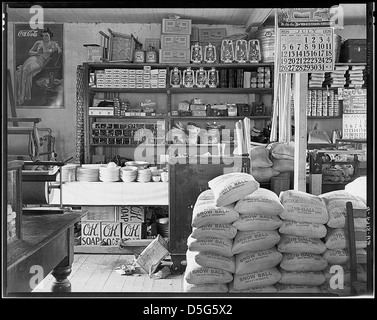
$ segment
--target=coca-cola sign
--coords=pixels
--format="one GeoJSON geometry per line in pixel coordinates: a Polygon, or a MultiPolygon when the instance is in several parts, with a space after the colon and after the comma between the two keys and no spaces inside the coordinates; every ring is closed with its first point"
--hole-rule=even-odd
{"type": "Polygon", "coordinates": [[[18,37],[37,37],[38,35],[38,29],[34,30],[30,29],[32,30],[19,30],[18,33],[18,37]]]}

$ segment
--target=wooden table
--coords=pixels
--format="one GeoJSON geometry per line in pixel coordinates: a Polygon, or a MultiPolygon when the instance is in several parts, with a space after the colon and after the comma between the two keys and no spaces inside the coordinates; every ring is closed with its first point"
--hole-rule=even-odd
{"type": "Polygon", "coordinates": [[[71,292],[71,284],[67,278],[71,272],[71,267],[74,256],[74,224],[80,220],[86,213],[82,211],[48,214],[31,214],[23,215],[22,220],[22,240],[18,240],[7,246],[7,267],[6,282],[7,286],[6,290],[7,294],[26,292],[31,292],[52,270],[52,275],[56,278],[50,291],[57,292],[71,292]]]}

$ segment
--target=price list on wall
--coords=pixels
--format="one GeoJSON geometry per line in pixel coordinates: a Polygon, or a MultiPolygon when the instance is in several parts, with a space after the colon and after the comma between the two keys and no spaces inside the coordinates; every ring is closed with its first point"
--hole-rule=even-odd
{"type": "Polygon", "coordinates": [[[319,28],[302,28],[282,28],[278,29],[279,39],[279,49],[278,70],[285,73],[296,72],[310,73],[311,72],[329,72],[334,70],[335,57],[334,52],[334,35],[333,28],[329,27],[319,28]]]}

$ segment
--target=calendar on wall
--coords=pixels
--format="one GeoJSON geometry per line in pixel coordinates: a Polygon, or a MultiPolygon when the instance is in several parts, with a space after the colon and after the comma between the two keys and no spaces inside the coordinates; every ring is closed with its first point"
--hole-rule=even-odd
{"type": "Polygon", "coordinates": [[[342,134],[342,138],[345,139],[366,139],[367,125],[367,115],[365,112],[364,114],[360,113],[351,113],[349,114],[343,114],[342,134]]]}
{"type": "Polygon", "coordinates": [[[282,28],[278,30],[279,39],[278,60],[278,72],[302,72],[306,73],[311,72],[329,72],[334,70],[335,57],[334,52],[334,35],[333,28],[329,27],[325,28],[282,28]]]}

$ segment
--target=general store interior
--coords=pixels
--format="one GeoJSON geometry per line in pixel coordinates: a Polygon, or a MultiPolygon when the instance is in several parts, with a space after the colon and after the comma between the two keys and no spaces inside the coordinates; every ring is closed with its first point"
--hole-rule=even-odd
{"type": "MultiPolygon", "coordinates": [[[[22,223],[35,224],[34,217],[77,215],[73,223],[65,229],[68,254],[58,246],[56,258],[47,263],[46,253],[29,259],[44,260],[50,269],[43,280],[31,288],[26,280],[8,284],[14,291],[49,294],[52,288],[82,293],[137,295],[143,293],[241,295],[245,296],[278,295],[348,296],[368,294],[372,292],[374,243],[370,238],[373,218],[370,210],[374,205],[368,189],[372,186],[368,176],[372,170],[368,128],[371,100],[372,77],[366,47],[373,32],[367,27],[369,4],[338,4],[336,12],[341,14],[334,28],[335,62],[333,71],[343,72],[341,85],[335,85],[329,72],[289,73],[278,73],[275,57],[277,11],[273,8],[83,8],[78,5],[43,8],[44,23],[53,29],[62,53],[55,67],[60,68],[60,75],[53,74],[64,94],[57,104],[48,98],[54,93],[48,85],[44,88],[44,104],[29,105],[18,101],[17,70],[22,31],[27,29],[32,15],[29,8],[9,3],[6,9],[6,67],[2,71],[7,80],[3,90],[8,93],[2,108],[8,119],[3,131],[8,140],[2,153],[13,176],[9,181],[5,204],[12,205],[11,213],[16,212],[13,224],[17,226],[7,247],[9,279],[15,279],[18,261],[17,253],[28,248],[22,233],[22,223]],[[267,190],[284,205],[283,193],[293,190],[318,198],[329,193],[344,192],[356,209],[352,214],[363,221],[361,226],[355,224],[356,238],[343,235],[344,247],[324,247],[331,235],[321,237],[320,245],[327,250],[352,250],[338,264],[352,263],[351,284],[347,283],[346,291],[324,288],[331,275],[324,268],[309,270],[322,273],[314,286],[307,280],[280,282],[283,273],[309,271],[282,269],[272,264],[268,281],[261,285],[247,283],[235,285],[235,280],[250,272],[262,271],[254,267],[235,275],[236,258],[229,252],[230,265],[221,278],[200,279],[192,274],[190,251],[201,250],[192,235],[194,229],[205,229],[206,223],[195,225],[193,213],[200,194],[211,189],[209,182],[221,175],[238,171],[253,177],[253,192],[267,190]],[[196,77],[201,67],[207,70],[207,82],[212,63],[192,61],[195,45],[201,45],[202,53],[211,43],[217,46],[215,66],[218,83],[211,87],[207,84],[187,88],[183,83],[184,75],[193,70],[196,77]],[[222,43],[224,39],[233,41],[259,39],[261,57],[255,62],[222,61],[222,43]],[[151,79],[148,72],[154,69],[164,85],[131,86],[101,87],[101,75],[121,73],[125,70],[144,70],[144,79],[151,79]],[[121,126],[128,123],[157,131],[151,139],[122,138],[117,142],[116,130],[134,128],[121,126]],[[129,60],[111,61],[116,39],[131,40],[132,46],[129,60]],[[222,70],[229,71],[242,70],[242,82],[221,86],[222,70]],[[169,33],[167,21],[189,21],[188,29],[169,33]],[[72,268],[54,274],[53,267],[68,259],[72,268]],[[245,81],[246,73],[257,79],[258,68],[262,68],[264,83],[245,81]],[[176,48],[183,44],[185,56],[169,56],[176,48]],[[347,76],[353,72],[360,75],[353,86],[347,76]],[[158,46],[148,49],[147,42],[157,40],[158,46]],[[180,75],[180,85],[173,82],[174,72],[180,75]],[[178,36],[178,42],[168,44],[169,37],[178,36]],[[98,102],[109,102],[102,111],[98,102]],[[98,112],[111,109],[108,117],[98,112]],[[56,274],[65,276],[65,280],[57,281],[56,274]],[[158,134],[158,128],[163,128],[162,139],[158,134]],[[357,258],[357,280],[354,279],[357,258]]],[[[283,244],[277,226],[257,231],[277,234],[279,240],[268,238],[273,243],[270,247],[236,252],[270,250],[283,244]]],[[[328,225],[328,219],[320,224],[338,231],[347,225],[328,225]]],[[[238,213],[236,218],[217,223],[232,224],[243,215],[238,213]]],[[[272,214],[280,221],[294,219],[272,214]]],[[[240,227],[239,232],[258,232],[240,227]]],[[[213,266],[200,265],[199,268],[217,269],[213,266]]]]}

